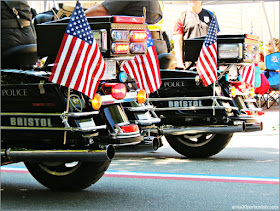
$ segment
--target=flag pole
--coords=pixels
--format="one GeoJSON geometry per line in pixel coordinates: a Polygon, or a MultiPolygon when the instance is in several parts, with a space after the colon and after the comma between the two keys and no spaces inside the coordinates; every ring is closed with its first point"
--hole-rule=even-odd
{"type": "MultiPolygon", "coordinates": [[[[69,111],[70,96],[70,88],[68,87],[67,99],[66,112],[66,122],[68,122],[68,116],[67,115],[69,111]]],[[[64,141],[63,143],[65,146],[66,142],[67,131],[64,131],[64,141]]]]}
{"type": "MultiPolygon", "coordinates": [[[[213,109],[213,116],[215,116],[215,104],[216,100],[214,100],[215,96],[215,80],[212,85],[213,85],[213,101],[212,105],[213,109]]],[[[215,19],[215,12],[213,12],[213,19],[215,19]]]]}

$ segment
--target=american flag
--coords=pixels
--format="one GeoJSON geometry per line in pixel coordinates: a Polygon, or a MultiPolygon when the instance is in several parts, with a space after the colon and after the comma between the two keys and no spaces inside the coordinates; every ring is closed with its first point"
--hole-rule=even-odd
{"type": "Polygon", "coordinates": [[[252,86],[254,86],[255,76],[255,67],[253,63],[252,65],[243,67],[240,72],[240,73],[242,77],[242,81],[252,86]]]}
{"type": "Polygon", "coordinates": [[[208,31],[204,42],[198,59],[197,66],[197,70],[202,81],[205,87],[213,83],[217,80],[217,39],[218,27],[216,18],[214,17],[212,20],[208,31]]]}
{"type": "Polygon", "coordinates": [[[147,35],[147,54],[145,55],[139,55],[135,56],[134,60],[130,60],[125,62],[122,68],[123,68],[128,75],[129,73],[131,77],[136,79],[138,86],[140,89],[144,89],[147,93],[151,93],[157,90],[158,90],[161,85],[161,81],[159,63],[156,51],[152,38],[151,34],[148,30],[147,35]]]}
{"type": "Polygon", "coordinates": [[[91,98],[93,98],[100,81],[104,73],[105,69],[105,63],[101,54],[81,5],[77,0],[77,3],[71,17],[65,33],[57,56],[49,80],[55,83],[74,89],[83,93],[91,98]]]}

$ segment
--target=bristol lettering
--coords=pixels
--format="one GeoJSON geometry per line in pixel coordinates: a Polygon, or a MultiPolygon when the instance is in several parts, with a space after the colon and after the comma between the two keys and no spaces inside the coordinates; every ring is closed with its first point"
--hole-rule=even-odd
{"type": "Polygon", "coordinates": [[[30,127],[52,127],[51,120],[50,118],[36,118],[18,117],[10,117],[10,125],[13,126],[30,127]]]}
{"type": "Polygon", "coordinates": [[[200,100],[196,101],[169,101],[169,107],[199,107],[203,106],[202,103],[202,101],[200,100]]]}
{"type": "Polygon", "coordinates": [[[27,89],[3,89],[1,90],[1,94],[4,98],[4,96],[12,97],[10,96],[15,97],[20,96],[22,97],[27,96],[27,89]]]}

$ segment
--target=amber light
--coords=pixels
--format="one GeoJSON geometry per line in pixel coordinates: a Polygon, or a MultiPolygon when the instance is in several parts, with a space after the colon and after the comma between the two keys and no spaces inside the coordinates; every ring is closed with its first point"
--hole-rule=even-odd
{"type": "Polygon", "coordinates": [[[123,133],[138,132],[139,130],[139,129],[138,125],[132,124],[133,125],[123,126],[120,127],[123,133]]]}
{"type": "Polygon", "coordinates": [[[101,107],[102,103],[101,97],[100,94],[96,93],[94,96],[94,97],[91,101],[92,106],[94,110],[97,110],[101,107]]]}
{"type": "Polygon", "coordinates": [[[120,54],[125,53],[129,53],[130,49],[129,48],[129,43],[113,43],[112,45],[112,49],[113,53],[120,54]]]}
{"type": "Polygon", "coordinates": [[[236,97],[236,88],[233,86],[231,89],[231,94],[233,98],[236,97]]]}
{"type": "Polygon", "coordinates": [[[251,88],[249,94],[251,98],[253,98],[255,94],[255,92],[254,88],[251,88]]]}
{"type": "Polygon", "coordinates": [[[142,42],[147,40],[147,35],[146,31],[132,31],[130,35],[131,41],[134,42],[142,42]]]}
{"type": "Polygon", "coordinates": [[[146,95],[146,91],[143,89],[142,89],[138,92],[137,96],[137,100],[139,104],[141,104],[145,103],[147,96],[146,95]]]}

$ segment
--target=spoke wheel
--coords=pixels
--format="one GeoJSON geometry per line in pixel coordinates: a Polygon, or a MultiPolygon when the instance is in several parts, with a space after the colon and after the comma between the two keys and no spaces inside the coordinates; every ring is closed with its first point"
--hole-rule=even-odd
{"type": "Polygon", "coordinates": [[[106,171],[110,164],[110,160],[106,161],[92,162],[81,162],[63,163],[59,162],[37,163],[25,163],[26,167],[35,179],[43,185],[53,190],[60,191],[76,191],[84,189],[88,187],[96,182],[103,176],[105,171],[106,171]]]}
{"type": "Polygon", "coordinates": [[[218,153],[222,150],[224,149],[231,139],[233,135],[234,134],[199,134],[195,135],[191,135],[173,136],[167,136],[166,138],[171,147],[176,151],[181,154],[187,157],[192,158],[204,158],[212,156],[218,153]]]}

